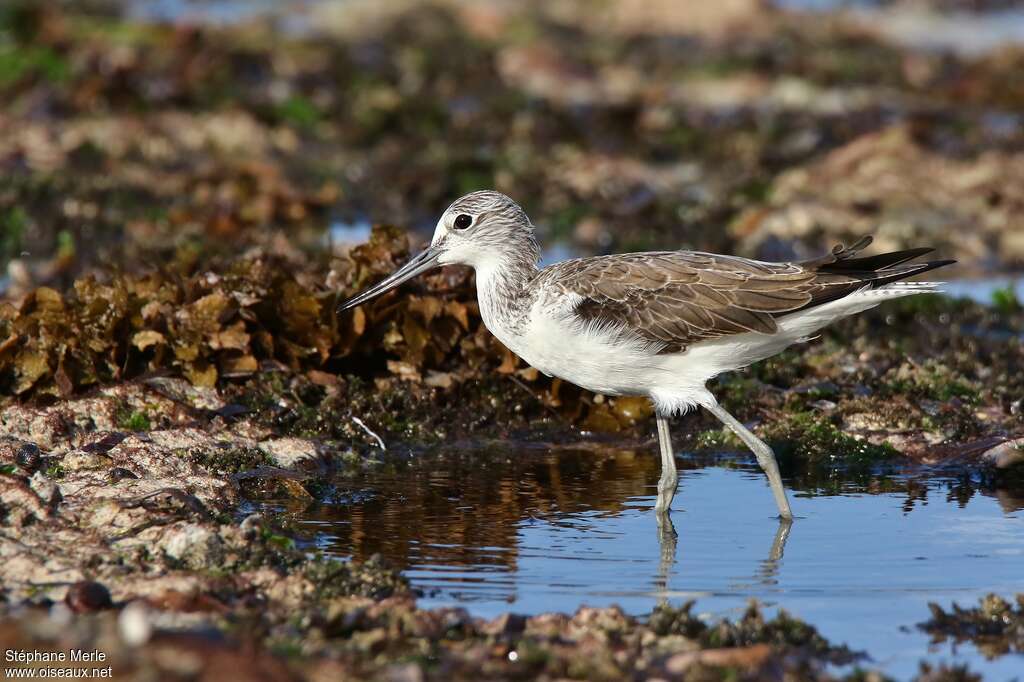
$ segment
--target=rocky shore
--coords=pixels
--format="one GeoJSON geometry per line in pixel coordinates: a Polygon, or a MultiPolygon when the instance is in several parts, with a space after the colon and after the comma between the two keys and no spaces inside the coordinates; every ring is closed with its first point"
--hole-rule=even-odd
{"type": "MultiPolygon", "coordinates": [[[[222,26],[145,23],[127,18],[115,3],[13,3],[0,13],[0,344],[0,645],[6,650],[104,650],[117,679],[814,679],[882,679],[870,658],[825,639],[795,614],[767,615],[757,604],[732,621],[702,618],[691,604],[661,606],[643,618],[613,608],[483,620],[461,609],[422,610],[405,578],[382,560],[338,563],[299,541],[287,518],[253,512],[251,502],[269,496],[302,505],[322,501],[334,478],[370,465],[382,447],[411,452],[457,438],[648,443],[654,424],[646,400],[597,396],[539,375],[496,342],[480,324],[471,273],[445,270],[342,317],[335,304],[405,262],[448,201],[467,190],[493,186],[523,201],[552,255],[684,246],[775,259],[810,257],[871,232],[882,250],[928,245],[961,262],[951,276],[1015,272],[1024,261],[1024,93],[1021,45],[974,53],[920,50],[898,42],[862,15],[801,13],[750,0],[682,14],[672,2],[620,2],[596,12],[579,3],[319,3],[301,31],[285,32],[272,17],[222,26]]],[[[715,383],[722,402],[776,447],[785,474],[809,489],[826,489],[844,475],[876,480],[879,471],[942,467],[1018,510],[1024,487],[1024,309],[1011,289],[996,289],[983,303],[929,295],[892,303],[826,330],[820,338],[715,383]]],[[[919,619],[936,641],[972,641],[994,656],[1020,655],[1021,610],[1010,595],[992,595],[975,608],[940,603],[919,619]]],[[[677,449],[698,456],[739,449],[711,418],[683,416],[677,449]]],[[[977,680],[967,669],[922,666],[919,680],[977,680]]]]}

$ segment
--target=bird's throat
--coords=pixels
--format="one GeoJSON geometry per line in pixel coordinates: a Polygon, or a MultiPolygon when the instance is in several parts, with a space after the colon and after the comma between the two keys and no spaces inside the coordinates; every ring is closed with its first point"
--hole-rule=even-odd
{"type": "Polygon", "coordinates": [[[539,272],[535,261],[511,259],[497,259],[493,261],[476,266],[476,276],[477,294],[481,316],[488,329],[503,341],[503,332],[514,330],[524,323],[532,301],[529,285],[539,272]]]}

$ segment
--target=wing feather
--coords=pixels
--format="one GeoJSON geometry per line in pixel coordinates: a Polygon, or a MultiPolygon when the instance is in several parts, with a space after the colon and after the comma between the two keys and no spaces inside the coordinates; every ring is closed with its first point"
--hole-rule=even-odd
{"type": "Polygon", "coordinates": [[[886,283],[944,263],[909,265],[902,264],[928,250],[919,249],[864,258],[853,257],[871,242],[866,237],[848,249],[838,245],[826,256],[805,262],[773,263],[730,256],[688,251],[621,254],[565,261],[543,269],[532,285],[537,290],[553,287],[577,300],[572,312],[583,322],[607,325],[659,346],[662,353],[677,352],[703,340],[750,332],[773,334],[778,330],[776,319],[782,315],[840,298],[873,283],[886,283]]]}

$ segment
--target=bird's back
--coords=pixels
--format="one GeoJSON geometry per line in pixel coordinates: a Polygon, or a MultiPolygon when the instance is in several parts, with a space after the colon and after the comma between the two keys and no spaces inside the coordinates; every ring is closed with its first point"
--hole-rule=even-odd
{"type": "Polygon", "coordinates": [[[572,312],[581,322],[619,327],[659,347],[660,353],[676,353],[703,341],[750,332],[768,335],[778,332],[781,317],[844,298],[866,288],[873,289],[953,262],[947,261],[908,263],[932,249],[915,249],[867,257],[855,257],[872,240],[866,237],[850,248],[838,246],[828,255],[811,261],[774,263],[724,255],[687,251],[632,253],[569,260],[544,268],[535,279],[531,288],[549,297],[559,297],[571,304],[572,312]]]}

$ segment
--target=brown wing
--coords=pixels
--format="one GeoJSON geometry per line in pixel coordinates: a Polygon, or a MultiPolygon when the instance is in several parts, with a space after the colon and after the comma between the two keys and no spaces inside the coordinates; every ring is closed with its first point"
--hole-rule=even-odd
{"type": "Polygon", "coordinates": [[[583,320],[620,326],[650,342],[663,345],[662,353],[677,352],[699,341],[745,332],[776,333],[778,316],[840,298],[865,286],[899,279],[937,264],[898,265],[930,249],[919,249],[860,259],[851,258],[872,241],[866,237],[849,249],[838,246],[826,257],[799,263],[769,263],[736,257],[696,252],[656,252],[603,256],[567,261],[544,269],[536,282],[582,298],[573,312],[583,320]]]}

